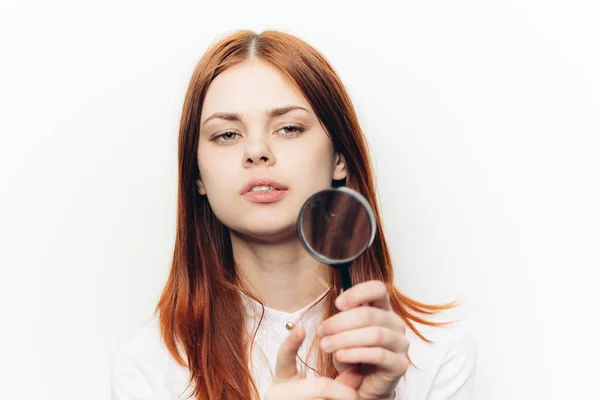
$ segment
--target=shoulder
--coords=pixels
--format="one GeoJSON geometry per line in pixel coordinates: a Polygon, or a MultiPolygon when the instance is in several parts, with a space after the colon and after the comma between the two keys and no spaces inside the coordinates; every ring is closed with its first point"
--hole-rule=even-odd
{"type": "Polygon", "coordinates": [[[431,326],[419,323],[415,323],[415,332],[407,327],[407,336],[411,337],[411,346],[415,344],[415,351],[421,351],[416,357],[426,357],[434,361],[440,362],[460,353],[465,356],[475,357],[477,347],[475,338],[464,320],[458,320],[452,317],[451,313],[445,312],[440,314],[433,318],[428,318],[429,321],[436,323],[449,322],[448,324],[437,326],[431,326]],[[417,332],[427,340],[420,338],[417,332]]]}
{"type": "Polygon", "coordinates": [[[113,400],[154,399],[171,399],[168,381],[170,372],[173,368],[174,361],[162,341],[158,319],[153,316],[141,325],[119,345],[111,365],[111,395],[113,400]]]}
{"type": "Polygon", "coordinates": [[[414,364],[407,372],[406,383],[410,384],[409,380],[419,383],[420,388],[426,388],[421,395],[416,397],[430,400],[445,399],[466,400],[471,398],[475,374],[477,354],[477,344],[474,336],[463,320],[457,319],[458,313],[454,311],[444,311],[427,320],[434,322],[445,322],[456,321],[447,325],[441,326],[431,326],[415,323],[415,329],[423,336],[432,342],[430,343],[420,338],[417,333],[407,328],[407,337],[410,343],[409,355],[414,364]]]}

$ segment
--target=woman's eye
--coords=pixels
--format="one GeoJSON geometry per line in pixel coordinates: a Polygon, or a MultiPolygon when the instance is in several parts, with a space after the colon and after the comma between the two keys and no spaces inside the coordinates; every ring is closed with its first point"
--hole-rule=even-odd
{"type": "Polygon", "coordinates": [[[235,135],[239,136],[240,135],[235,132],[231,131],[227,131],[215,137],[213,140],[217,142],[231,142],[235,140],[235,135]]]}
{"type": "MultiPolygon", "coordinates": [[[[275,132],[285,137],[294,137],[300,135],[305,129],[299,126],[289,125],[283,127],[275,132]]],[[[235,142],[238,138],[239,134],[233,131],[227,131],[214,137],[212,140],[216,142],[223,143],[230,143],[235,142]]]]}
{"type": "Polygon", "coordinates": [[[297,126],[290,125],[282,127],[280,130],[276,131],[278,132],[282,132],[281,134],[284,136],[291,137],[296,136],[300,134],[304,131],[304,128],[297,126]]]}

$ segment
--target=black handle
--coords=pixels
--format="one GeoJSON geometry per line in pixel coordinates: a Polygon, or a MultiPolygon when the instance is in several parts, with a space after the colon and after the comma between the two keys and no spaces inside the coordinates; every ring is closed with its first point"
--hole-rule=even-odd
{"type": "Polygon", "coordinates": [[[349,269],[351,262],[349,263],[343,263],[345,264],[339,266],[338,268],[340,271],[343,290],[345,291],[352,287],[352,281],[349,269]]]}

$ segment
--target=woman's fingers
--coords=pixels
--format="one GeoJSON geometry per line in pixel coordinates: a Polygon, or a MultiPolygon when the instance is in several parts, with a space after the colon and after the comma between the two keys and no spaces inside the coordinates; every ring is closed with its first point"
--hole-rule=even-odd
{"type": "Polygon", "coordinates": [[[266,400],[278,400],[282,399],[295,400],[311,400],[315,399],[338,400],[359,400],[357,388],[362,384],[363,376],[356,367],[349,368],[338,376],[335,380],[323,377],[318,377],[307,379],[301,379],[296,364],[296,356],[299,348],[305,338],[305,332],[301,326],[297,326],[284,341],[278,353],[275,372],[271,386],[265,397],[266,400]]]}
{"type": "Polygon", "coordinates": [[[279,400],[283,399],[290,400],[314,400],[318,399],[335,400],[359,400],[358,394],[356,390],[336,380],[323,377],[317,377],[313,378],[297,380],[293,380],[278,384],[272,386],[265,396],[265,400],[279,400]]]}
{"type": "Polygon", "coordinates": [[[347,369],[335,378],[335,382],[336,381],[345,385],[353,389],[358,389],[360,386],[364,377],[364,376],[359,370],[356,366],[354,366],[347,369]]]}
{"type": "Polygon", "coordinates": [[[275,373],[273,377],[273,383],[284,382],[290,379],[297,377],[298,373],[296,361],[296,355],[305,337],[305,332],[301,326],[296,326],[288,336],[279,349],[276,364],[275,373]]]}
{"type": "Polygon", "coordinates": [[[362,328],[344,331],[336,334],[325,337],[320,341],[320,346],[324,352],[330,353],[344,348],[357,347],[381,347],[394,352],[406,352],[409,347],[409,343],[403,333],[397,332],[382,326],[371,326],[362,328]]]}
{"type": "Polygon", "coordinates": [[[321,323],[317,331],[317,336],[322,338],[331,335],[347,330],[356,329],[371,326],[383,326],[398,332],[404,333],[406,328],[404,324],[398,316],[392,312],[383,310],[379,308],[367,306],[361,306],[341,312],[330,317],[321,323]]]}
{"type": "Polygon", "coordinates": [[[377,280],[372,280],[370,281],[362,282],[352,287],[338,296],[335,302],[337,308],[342,311],[365,304],[385,310],[391,310],[390,298],[386,284],[384,282],[377,280]]]}
{"type": "Polygon", "coordinates": [[[375,365],[385,371],[405,371],[408,365],[408,359],[405,353],[395,353],[389,350],[378,347],[358,347],[338,350],[335,354],[334,357],[341,362],[346,363],[362,363],[375,365]]]}

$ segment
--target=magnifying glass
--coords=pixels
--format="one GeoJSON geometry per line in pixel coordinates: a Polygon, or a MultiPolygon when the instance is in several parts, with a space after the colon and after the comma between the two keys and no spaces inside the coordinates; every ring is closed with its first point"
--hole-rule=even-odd
{"type": "Polygon", "coordinates": [[[340,271],[343,290],[348,290],[352,285],[349,267],[373,242],[376,231],[376,223],[373,209],[365,198],[355,190],[345,187],[325,189],[314,194],[302,205],[297,221],[297,231],[300,241],[306,250],[316,259],[340,271]]]}

